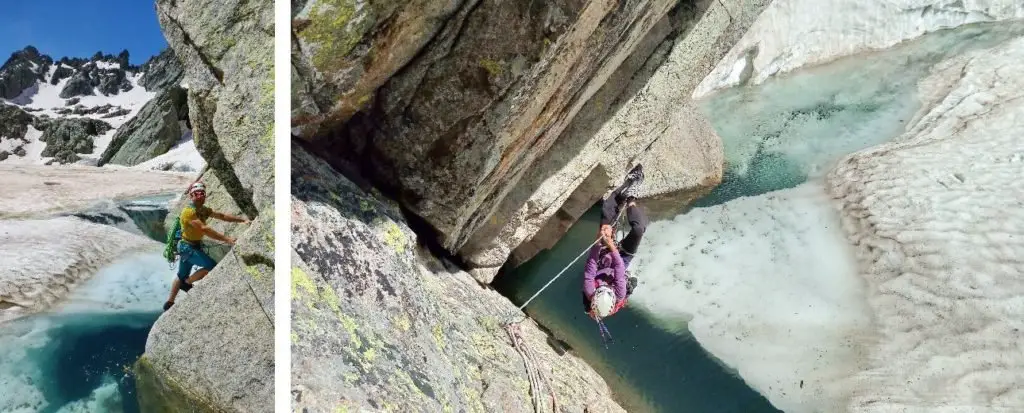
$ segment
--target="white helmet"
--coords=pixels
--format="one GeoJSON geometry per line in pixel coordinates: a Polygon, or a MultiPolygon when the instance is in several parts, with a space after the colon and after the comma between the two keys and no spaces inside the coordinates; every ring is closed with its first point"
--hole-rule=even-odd
{"type": "Polygon", "coordinates": [[[194,182],[189,188],[187,192],[190,196],[193,192],[201,191],[204,193],[206,192],[205,190],[205,186],[203,183],[199,182],[194,182]]]}
{"type": "Polygon", "coordinates": [[[602,285],[596,289],[591,301],[591,309],[597,316],[603,318],[610,315],[615,304],[616,299],[614,291],[608,285],[602,285]]]}

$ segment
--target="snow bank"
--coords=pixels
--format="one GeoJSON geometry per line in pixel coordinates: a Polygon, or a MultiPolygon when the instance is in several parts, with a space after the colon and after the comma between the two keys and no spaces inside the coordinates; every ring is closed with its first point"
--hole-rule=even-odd
{"type": "Polygon", "coordinates": [[[985,21],[1000,21],[1024,18],[1024,3],[1018,0],[962,1],[930,0],[826,0],[775,0],[765,10],[731,51],[694,91],[694,99],[700,99],[715,91],[739,85],[744,81],[734,68],[751,65],[750,84],[759,84],[773,76],[867,51],[888,48],[902,41],[915,38],[930,32],[985,21]],[[756,54],[748,61],[748,52],[756,47],[756,54]]]}
{"type": "Polygon", "coordinates": [[[46,220],[0,221],[0,267],[5,269],[0,275],[0,323],[17,317],[47,309],[66,297],[75,286],[95,274],[97,270],[131,251],[144,250],[159,253],[161,244],[149,239],[108,226],[90,223],[76,218],[65,217],[46,220]]]}
{"type": "Polygon", "coordinates": [[[740,198],[726,204],[696,209],[673,220],[650,223],[641,250],[630,269],[643,280],[630,302],[655,316],[665,329],[676,332],[689,330],[703,347],[737,371],[750,386],[766,396],[776,406],[788,412],[826,412],[843,410],[843,379],[857,369],[864,350],[860,336],[870,332],[870,313],[866,305],[864,283],[858,278],[853,248],[849,247],[840,226],[838,212],[833,208],[819,180],[793,188],[753,197],[740,198]]]}
{"type": "Polygon", "coordinates": [[[1024,39],[1019,38],[1005,44],[946,62],[920,86],[927,105],[899,140],[847,157],[828,177],[830,194],[843,204],[843,227],[857,249],[880,339],[869,350],[866,368],[855,376],[856,391],[849,408],[858,411],[1024,411],[1024,207],[1024,76],[1024,39]]]}
{"type": "Polygon", "coordinates": [[[0,218],[46,216],[61,212],[80,210],[104,200],[132,198],[165,193],[183,191],[195,178],[194,173],[179,173],[144,171],[126,168],[100,168],[77,166],[13,166],[0,164],[0,182],[5,183],[0,189],[0,218]]]}
{"type": "Polygon", "coordinates": [[[182,141],[165,153],[147,161],[134,166],[131,168],[146,170],[187,172],[199,172],[206,166],[206,162],[197,149],[193,140],[191,130],[184,135],[182,141]]]}
{"type": "MultiPolygon", "coordinates": [[[[1024,25],[994,22],[935,33],[882,52],[800,70],[757,86],[724,91],[708,100],[712,119],[725,144],[727,161],[735,165],[772,151],[782,155],[811,180],[795,188],[737,198],[718,206],[695,209],[672,221],[651,224],[634,268],[642,283],[633,301],[672,331],[689,330],[699,342],[777,406],[788,412],[852,411],[885,412],[1024,411],[1024,187],[1024,38],[1019,37],[1024,25]],[[851,73],[844,90],[820,83],[842,64],[865,73],[851,73]],[[806,95],[831,98],[823,103],[840,105],[818,105],[806,95]],[[870,108],[856,118],[847,108],[870,108]],[[885,126],[854,133],[866,123],[885,126]],[[753,149],[743,147],[743,135],[754,141],[753,149]],[[880,92],[893,96],[878,106],[880,92]],[[739,113],[725,120],[730,104],[739,113]],[[854,146],[854,136],[868,138],[854,146]],[[879,65],[897,69],[877,72],[879,65]],[[844,157],[843,150],[861,150],[844,157]]],[[[784,163],[759,169],[757,173],[776,173],[784,163]]]]}

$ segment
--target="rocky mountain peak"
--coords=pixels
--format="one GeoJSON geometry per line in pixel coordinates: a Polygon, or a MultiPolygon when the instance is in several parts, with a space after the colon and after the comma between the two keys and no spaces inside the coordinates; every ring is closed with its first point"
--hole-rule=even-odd
{"type": "Polygon", "coordinates": [[[152,57],[139,68],[143,74],[138,83],[147,90],[154,91],[163,90],[180,84],[184,77],[184,70],[182,65],[172,49],[167,48],[157,55],[152,57]]]}
{"type": "Polygon", "coordinates": [[[28,46],[23,49],[12,53],[9,59],[0,68],[0,98],[13,99],[20,95],[23,91],[43,79],[53,62],[49,56],[40,54],[34,46],[28,46]]]}

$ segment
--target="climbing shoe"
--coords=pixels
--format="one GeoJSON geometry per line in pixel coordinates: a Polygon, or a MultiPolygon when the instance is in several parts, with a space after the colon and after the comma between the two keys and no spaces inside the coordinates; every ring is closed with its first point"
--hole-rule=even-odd
{"type": "Polygon", "coordinates": [[[172,301],[167,301],[163,306],[163,310],[166,311],[168,311],[174,304],[174,302],[172,301]]]}
{"type": "Polygon", "coordinates": [[[193,286],[192,284],[182,281],[180,284],[180,290],[186,292],[188,292],[193,286]]]}
{"type": "Polygon", "coordinates": [[[640,188],[644,180],[643,166],[640,163],[631,170],[626,175],[625,181],[627,185],[626,186],[622,193],[626,200],[636,199],[640,188]]]}

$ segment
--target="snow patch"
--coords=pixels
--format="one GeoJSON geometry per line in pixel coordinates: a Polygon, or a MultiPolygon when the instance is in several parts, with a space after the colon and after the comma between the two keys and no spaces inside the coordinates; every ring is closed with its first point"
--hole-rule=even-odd
{"type": "Polygon", "coordinates": [[[138,169],[164,171],[193,172],[199,172],[206,166],[206,162],[197,149],[193,140],[191,131],[187,131],[182,137],[182,141],[173,147],[166,153],[132,167],[138,169]]]}
{"type": "Polygon", "coordinates": [[[704,348],[736,370],[746,382],[769,399],[777,407],[788,412],[842,411],[842,380],[858,369],[858,362],[864,351],[860,337],[871,329],[864,282],[857,277],[854,251],[846,242],[838,216],[820,180],[759,196],[741,198],[717,206],[695,209],[672,220],[649,224],[641,249],[630,269],[642,281],[630,302],[653,314],[666,330],[680,332],[688,329],[704,348]]]}
{"type": "Polygon", "coordinates": [[[972,53],[945,63],[920,84],[926,105],[904,135],[892,142],[848,156],[828,177],[828,191],[843,205],[843,226],[857,250],[862,277],[868,284],[869,299],[881,338],[871,343],[866,368],[853,377],[855,393],[848,409],[862,411],[1021,411],[1024,407],[1024,274],[1024,170],[1019,160],[1024,151],[1024,77],[1024,38],[1018,38],[997,47],[972,53]]]}
{"type": "Polygon", "coordinates": [[[0,218],[49,216],[56,213],[82,210],[103,201],[143,197],[149,195],[181,192],[194,180],[194,173],[157,172],[126,168],[101,168],[77,166],[16,166],[0,164],[0,181],[5,183],[0,189],[0,218]]]}
{"type": "Polygon", "coordinates": [[[5,303],[0,309],[0,323],[22,316],[47,309],[64,299],[73,288],[95,274],[98,269],[128,252],[138,250],[159,251],[160,244],[144,237],[109,226],[90,223],[77,218],[64,217],[47,220],[0,221],[0,245],[4,246],[0,251],[0,268],[6,269],[0,276],[0,302],[5,303]]]}
{"type": "Polygon", "coordinates": [[[95,61],[95,66],[99,69],[120,69],[121,67],[120,63],[103,61],[97,61],[96,63],[95,61]]]}
{"type": "Polygon", "coordinates": [[[160,311],[174,277],[172,269],[168,268],[168,263],[162,256],[161,252],[151,248],[149,251],[125,254],[101,269],[66,296],[56,311],[67,313],[100,312],[151,312],[160,311]]]}
{"type": "Polygon", "coordinates": [[[918,0],[878,1],[846,0],[774,0],[765,10],[715,69],[698,85],[693,94],[694,99],[701,99],[718,90],[738,86],[737,78],[730,76],[734,68],[731,63],[743,58],[744,53],[753,46],[758,47],[759,53],[753,61],[754,70],[749,84],[760,84],[770,77],[867,51],[884,49],[928,33],[984,21],[1004,21],[1024,18],[1024,2],[1017,0],[970,1],[918,0]]]}
{"type": "Polygon", "coordinates": [[[0,144],[1,146],[5,143],[12,147],[11,154],[4,163],[12,165],[42,165],[49,161],[52,157],[44,157],[40,154],[45,149],[46,143],[41,141],[42,132],[29,125],[23,141],[11,140],[7,140],[0,144]],[[13,149],[20,147],[25,150],[25,156],[19,156],[13,153],[13,149]]]}

